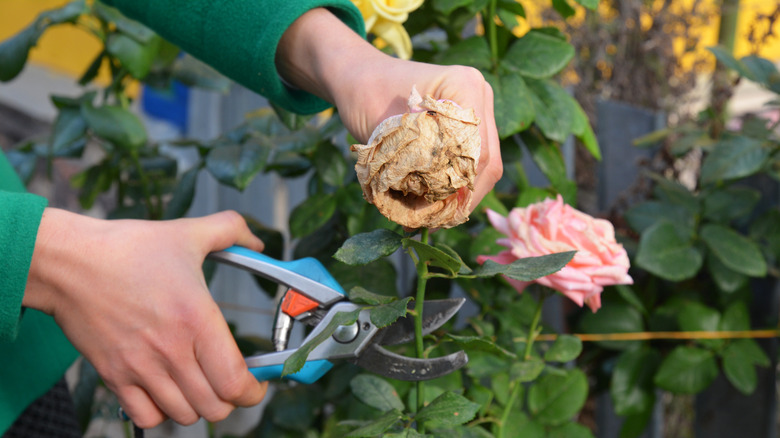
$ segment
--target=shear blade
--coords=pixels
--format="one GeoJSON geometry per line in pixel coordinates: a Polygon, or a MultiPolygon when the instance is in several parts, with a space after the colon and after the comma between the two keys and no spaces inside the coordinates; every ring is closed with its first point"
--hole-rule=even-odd
{"type": "MultiPolygon", "coordinates": [[[[425,301],[423,306],[422,331],[423,336],[429,334],[440,327],[456,314],[465,302],[465,298],[451,298],[453,299],[433,300],[425,301]]],[[[414,338],[414,317],[408,314],[404,317],[399,319],[395,322],[381,331],[378,343],[382,345],[396,345],[411,342],[414,338]]],[[[410,311],[414,306],[414,303],[410,301],[409,306],[410,311]]]]}
{"type": "Polygon", "coordinates": [[[467,364],[468,358],[465,352],[461,351],[442,357],[425,359],[409,358],[389,351],[376,344],[372,344],[362,352],[358,358],[350,361],[367,370],[388,378],[406,381],[417,381],[433,379],[452,373],[467,364]]]}

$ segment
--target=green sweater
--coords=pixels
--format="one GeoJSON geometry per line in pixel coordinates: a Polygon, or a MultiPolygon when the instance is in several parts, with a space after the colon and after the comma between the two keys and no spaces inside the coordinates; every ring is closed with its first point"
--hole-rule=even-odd
{"type": "MultiPolygon", "coordinates": [[[[361,13],[347,0],[105,0],[128,16],[144,23],[164,37],[246,87],[266,97],[273,102],[298,113],[312,113],[327,108],[328,104],[312,95],[283,85],[275,69],[275,51],[282,34],[291,23],[305,12],[316,7],[326,7],[362,36],[366,36],[361,13]]],[[[4,254],[0,257],[0,372],[0,436],[4,433],[27,406],[56,383],[78,355],[51,317],[31,309],[23,310],[21,304],[38,228],[47,200],[38,196],[26,193],[23,185],[4,156],[0,152],[0,246],[4,254]]]]}

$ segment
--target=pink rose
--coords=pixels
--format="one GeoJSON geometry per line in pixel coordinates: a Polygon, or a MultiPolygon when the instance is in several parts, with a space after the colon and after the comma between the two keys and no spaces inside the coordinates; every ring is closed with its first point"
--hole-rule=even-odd
{"type": "MultiPolygon", "coordinates": [[[[572,260],[558,272],[535,280],[535,282],[561,292],[581,307],[586,303],[594,312],[601,307],[600,295],[605,285],[633,284],[632,278],[628,275],[629,261],[626,251],[615,239],[613,226],[609,221],[594,218],[575,209],[565,203],[559,194],[556,200],[548,199],[524,208],[514,208],[506,218],[491,210],[487,212],[489,220],[495,228],[508,237],[496,240],[498,244],[510,248],[494,256],[484,255],[477,257],[479,264],[488,259],[505,265],[521,258],[540,256],[573,250],[577,251],[572,260]]],[[[520,293],[530,283],[507,279],[520,293]]]]}

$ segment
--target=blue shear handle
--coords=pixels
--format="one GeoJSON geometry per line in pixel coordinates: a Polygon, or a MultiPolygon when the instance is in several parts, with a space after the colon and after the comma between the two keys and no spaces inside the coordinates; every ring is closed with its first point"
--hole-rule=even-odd
{"type": "MultiPolygon", "coordinates": [[[[310,384],[315,382],[329,371],[334,366],[329,360],[315,360],[306,362],[300,371],[294,374],[286,376],[283,378],[306,384],[310,384]]],[[[256,377],[258,381],[263,381],[281,378],[283,368],[283,364],[251,368],[248,370],[256,377]]]]}
{"type": "Polygon", "coordinates": [[[312,257],[308,257],[290,261],[282,261],[240,246],[231,246],[224,251],[255,259],[282,269],[293,272],[322,284],[338,292],[343,295],[347,295],[342,287],[322,264],[320,261],[312,257]]]}

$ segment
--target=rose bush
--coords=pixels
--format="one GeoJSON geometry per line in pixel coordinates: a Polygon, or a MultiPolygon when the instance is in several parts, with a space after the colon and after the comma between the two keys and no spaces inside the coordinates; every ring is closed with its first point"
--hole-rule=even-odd
{"type": "Polygon", "coordinates": [[[496,255],[483,255],[476,258],[481,264],[488,259],[505,265],[518,259],[576,250],[575,256],[564,268],[557,272],[530,282],[507,279],[520,293],[533,281],[560,292],[582,307],[586,303],[594,312],[601,307],[601,293],[605,285],[632,284],[633,280],[628,273],[629,261],[626,251],[615,239],[614,227],[609,221],[592,217],[564,203],[559,194],[556,199],[547,199],[524,208],[515,208],[505,217],[488,209],[488,217],[493,227],[505,235],[496,242],[508,249],[496,255]]]}

